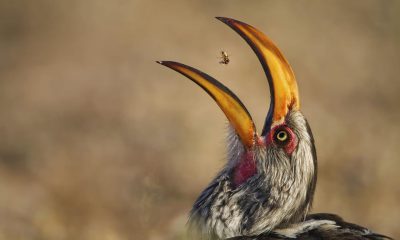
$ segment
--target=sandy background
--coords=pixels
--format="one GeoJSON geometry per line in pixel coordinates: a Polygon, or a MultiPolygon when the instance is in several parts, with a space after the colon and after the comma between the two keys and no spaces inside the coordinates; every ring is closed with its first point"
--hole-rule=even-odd
{"type": "Polygon", "coordinates": [[[179,238],[194,199],[224,163],[226,118],[216,105],[202,90],[182,76],[157,64],[154,60],[177,60],[205,71],[229,86],[246,104],[260,130],[269,105],[268,87],[258,60],[244,41],[234,32],[213,17],[218,16],[232,17],[256,26],[271,37],[283,51],[291,64],[298,79],[303,111],[310,123],[316,139],[319,161],[319,176],[313,212],[335,212],[347,219],[394,237],[400,237],[400,122],[400,2],[395,0],[333,1],[282,1],[209,0],[195,1],[174,0],[162,1],[127,0],[13,1],[0,0],[0,239],[70,239],[79,240],[150,239],[158,240],[179,238]],[[227,67],[217,63],[221,48],[231,53],[231,62],[227,67]]]}

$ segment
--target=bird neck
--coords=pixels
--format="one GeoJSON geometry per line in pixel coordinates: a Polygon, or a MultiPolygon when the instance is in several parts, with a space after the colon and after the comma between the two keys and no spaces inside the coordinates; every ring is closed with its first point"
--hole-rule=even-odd
{"type": "Polygon", "coordinates": [[[249,151],[244,154],[243,155],[237,165],[234,167],[232,175],[233,175],[233,183],[234,187],[237,187],[246,181],[257,173],[257,169],[255,159],[254,161],[254,156],[253,152],[249,151]]]}

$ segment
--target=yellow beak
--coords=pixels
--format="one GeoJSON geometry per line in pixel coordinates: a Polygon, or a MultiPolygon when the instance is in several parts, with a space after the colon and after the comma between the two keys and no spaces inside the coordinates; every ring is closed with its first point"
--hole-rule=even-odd
{"type": "Polygon", "coordinates": [[[238,135],[242,142],[247,148],[251,148],[254,144],[256,131],[253,121],[249,113],[243,104],[237,96],[225,86],[210,76],[194,68],[180,63],[169,61],[159,61],[159,63],[172,69],[182,74],[190,79],[201,87],[214,99],[226,116],[238,135]]]}

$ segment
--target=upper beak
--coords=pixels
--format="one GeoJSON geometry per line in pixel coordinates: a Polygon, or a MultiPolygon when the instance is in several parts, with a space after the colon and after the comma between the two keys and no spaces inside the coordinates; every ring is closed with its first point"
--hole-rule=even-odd
{"type": "Polygon", "coordinates": [[[159,61],[157,62],[172,69],[182,74],[190,79],[201,87],[214,99],[226,116],[238,135],[243,144],[248,148],[251,148],[254,144],[256,132],[254,123],[248,111],[238,97],[224,85],[210,76],[194,68],[180,63],[169,61],[159,61]]]}
{"type": "Polygon", "coordinates": [[[268,80],[271,98],[269,111],[263,128],[262,135],[266,135],[269,131],[272,125],[278,124],[283,122],[290,109],[299,110],[300,106],[298,90],[296,80],[293,72],[288,62],[275,44],[265,35],[260,31],[253,27],[245,23],[233,19],[221,17],[216,17],[218,19],[226,24],[238,33],[251,47],[257,56],[262,65],[268,80]]]}

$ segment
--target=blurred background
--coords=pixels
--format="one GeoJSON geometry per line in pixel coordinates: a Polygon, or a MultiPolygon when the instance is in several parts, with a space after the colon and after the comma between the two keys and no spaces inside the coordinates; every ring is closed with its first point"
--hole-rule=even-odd
{"type": "Polygon", "coordinates": [[[376,0],[353,1],[211,0],[196,1],[174,0],[165,1],[125,0],[14,1],[0,0],[0,239],[98,239],[102,240],[133,239],[167,240],[180,238],[193,201],[225,162],[226,119],[213,100],[194,84],[182,76],[157,64],[154,60],[176,60],[198,68],[214,76],[232,89],[245,102],[260,130],[269,105],[269,92],[264,74],[256,57],[240,37],[213,17],[227,16],[252,24],[270,36],[286,55],[297,76],[302,104],[302,110],[309,120],[316,140],[319,162],[319,174],[313,212],[332,212],[384,234],[400,238],[400,177],[400,109],[400,2],[393,0],[380,1],[376,0]],[[226,66],[219,64],[219,52],[222,48],[230,54],[231,63],[226,66]]]}

